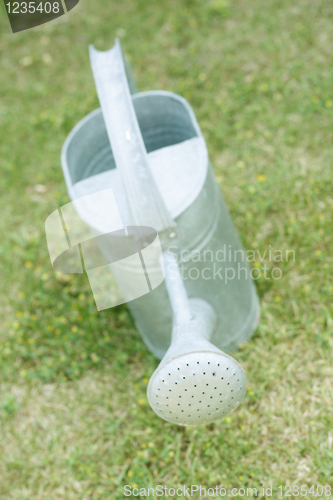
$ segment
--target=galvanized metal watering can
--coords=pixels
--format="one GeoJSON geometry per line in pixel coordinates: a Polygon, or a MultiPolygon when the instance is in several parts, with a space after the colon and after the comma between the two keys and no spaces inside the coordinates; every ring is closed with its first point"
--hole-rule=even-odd
{"type": "Polygon", "coordinates": [[[154,91],[138,93],[118,40],[110,51],[102,52],[90,48],[91,63],[101,107],[88,115],[71,132],[64,145],[62,153],[62,165],[69,193],[78,214],[97,236],[97,246],[106,263],[111,263],[116,282],[131,283],[142,269],[143,259],[122,260],[111,255],[115,237],[129,238],[130,229],[141,228],[133,238],[144,255],[145,243],[140,247],[142,240],[156,241],[155,250],[144,257],[151,283],[150,292],[129,301],[128,305],[138,330],[149,350],[162,361],[152,376],[148,386],[148,399],[153,410],[163,419],[181,425],[198,425],[218,420],[237,407],[246,392],[246,375],[238,362],[225,353],[247,341],[257,326],[259,319],[259,302],[242,247],[216,182],[202,134],[192,109],[186,100],[172,92],[154,91]],[[97,202],[114,192],[118,212],[99,219],[89,195],[97,202]],[[124,227],[121,231],[114,220],[120,216],[124,227]],[[98,236],[109,232],[109,237],[98,236]]]}

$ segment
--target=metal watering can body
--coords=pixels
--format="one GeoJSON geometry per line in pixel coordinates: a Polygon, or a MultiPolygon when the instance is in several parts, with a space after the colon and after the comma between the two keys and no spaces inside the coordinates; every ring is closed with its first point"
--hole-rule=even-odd
{"type": "MultiPolygon", "coordinates": [[[[163,252],[168,252],[174,265],[176,285],[171,282],[172,266],[167,274],[167,279],[149,293],[129,302],[128,306],[135,321],[136,326],[149,350],[160,360],[165,356],[180,329],[179,324],[187,325],[201,309],[207,324],[211,321],[205,343],[209,337],[211,348],[204,345],[192,352],[208,352],[215,356],[218,350],[229,351],[248,340],[258,325],[260,310],[258,297],[251,276],[245,253],[233,224],[214,176],[203,137],[193,111],[186,100],[174,93],[162,91],[153,91],[132,94],[131,99],[153,179],[167,210],[175,224],[161,239],[163,252]],[[188,309],[188,319],[175,321],[177,304],[173,304],[173,294],[183,296],[178,303],[188,309]]],[[[114,190],[118,206],[126,223],[131,224],[124,187],[110,140],[110,133],[107,129],[101,108],[97,109],[82,120],[68,136],[62,151],[62,164],[70,197],[74,200],[109,187],[114,190]]],[[[229,409],[222,412],[216,408],[216,414],[202,413],[199,404],[195,418],[203,416],[202,421],[195,420],[192,414],[185,418],[184,413],[169,411],[168,401],[160,402],[164,410],[153,408],[162,418],[181,424],[203,423],[215,420],[235,407],[231,394],[229,409]]],[[[94,231],[94,221],[88,210],[80,215],[94,231]]],[[[130,277],[135,269],[120,264],[120,272],[130,277]]],[[[198,320],[196,328],[201,331],[193,337],[194,344],[206,326],[198,320]]],[[[101,251],[105,256],[109,252],[107,240],[101,244],[101,251]]],[[[239,364],[234,370],[231,356],[225,355],[235,377],[239,364]]],[[[158,386],[152,396],[158,398],[160,389],[158,386]]],[[[239,392],[244,395],[244,383],[239,392]]],[[[172,359],[178,358],[177,354],[172,353],[172,359]]],[[[220,383],[224,383],[225,377],[220,377],[220,383]]],[[[184,368],[188,367],[192,363],[185,363],[184,368]]],[[[160,383],[165,382],[161,374],[160,383]]],[[[129,80],[129,87],[134,87],[129,80]]],[[[216,374],[212,372],[213,381],[216,374]]]]}

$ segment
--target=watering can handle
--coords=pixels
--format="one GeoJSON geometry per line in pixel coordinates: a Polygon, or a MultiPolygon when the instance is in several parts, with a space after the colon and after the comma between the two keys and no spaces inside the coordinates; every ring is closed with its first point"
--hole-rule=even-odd
{"type": "Polygon", "coordinates": [[[156,184],[149,166],[146,149],[144,144],[131,97],[131,93],[136,89],[128,68],[126,68],[119,40],[116,39],[114,47],[107,51],[102,52],[97,50],[92,46],[89,47],[91,65],[108,135],[111,145],[116,165],[121,174],[132,224],[139,226],[149,226],[160,232],[169,231],[173,234],[175,225],[156,184]]]}

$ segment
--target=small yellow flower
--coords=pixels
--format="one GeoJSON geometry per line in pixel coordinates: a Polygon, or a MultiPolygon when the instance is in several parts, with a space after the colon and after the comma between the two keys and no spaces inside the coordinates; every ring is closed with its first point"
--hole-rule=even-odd
{"type": "Polygon", "coordinates": [[[257,181],[260,182],[264,182],[266,180],[266,176],[263,174],[259,174],[257,177],[257,181]]]}
{"type": "Polygon", "coordinates": [[[51,331],[55,330],[54,329],[54,326],[52,325],[48,325],[48,329],[51,331]]]}
{"type": "Polygon", "coordinates": [[[33,60],[31,56],[26,56],[20,59],[20,64],[25,67],[30,66],[33,62],[33,60]]]}
{"type": "Polygon", "coordinates": [[[267,83],[263,83],[259,86],[259,90],[263,92],[266,92],[267,91],[269,87],[267,83]]]}
{"type": "Polygon", "coordinates": [[[19,292],[18,295],[19,298],[24,298],[25,296],[24,292],[19,292]]]}
{"type": "Polygon", "coordinates": [[[20,325],[19,324],[19,323],[15,321],[12,325],[14,327],[12,328],[18,329],[20,325]]]}
{"type": "Polygon", "coordinates": [[[85,295],[83,294],[79,294],[78,299],[79,297],[80,302],[81,301],[85,299],[85,295]]]}
{"type": "Polygon", "coordinates": [[[133,471],[129,470],[127,473],[128,478],[129,477],[132,477],[133,475],[133,471]]]}
{"type": "Polygon", "coordinates": [[[110,338],[111,337],[108,336],[104,337],[104,340],[107,342],[111,341],[110,340],[110,338]]]}
{"type": "Polygon", "coordinates": [[[26,370],[21,370],[20,372],[20,376],[23,377],[27,376],[26,375],[26,370]]]}
{"type": "Polygon", "coordinates": [[[169,454],[170,457],[174,457],[174,452],[172,451],[170,451],[169,454]]]}
{"type": "Polygon", "coordinates": [[[333,103],[332,102],[331,100],[326,100],[325,103],[325,107],[327,108],[331,108],[333,103]]]}
{"type": "Polygon", "coordinates": [[[230,423],[231,422],[231,418],[230,417],[226,417],[226,419],[225,419],[227,423],[230,423]]]}
{"type": "Polygon", "coordinates": [[[317,96],[313,96],[312,98],[312,102],[315,104],[317,104],[319,102],[319,98],[317,96]]]}
{"type": "Polygon", "coordinates": [[[46,64],[50,64],[52,61],[52,56],[48,53],[44,53],[42,57],[42,61],[46,64]]]}
{"type": "Polygon", "coordinates": [[[291,225],[292,224],[295,224],[296,222],[296,218],[292,217],[290,220],[291,225]]]}
{"type": "Polygon", "coordinates": [[[20,311],[19,310],[16,314],[16,315],[18,318],[22,317],[22,312],[20,311]]]}
{"type": "Polygon", "coordinates": [[[254,265],[254,266],[258,268],[259,266],[260,268],[260,263],[259,262],[255,262],[254,265]]]}
{"type": "Polygon", "coordinates": [[[143,448],[147,448],[147,447],[146,443],[142,443],[141,447],[143,448]]]}
{"type": "Polygon", "coordinates": [[[145,405],[146,401],[145,398],[139,398],[138,403],[141,405],[145,405]]]}
{"type": "Polygon", "coordinates": [[[72,334],[73,333],[76,333],[78,330],[79,329],[75,326],[74,325],[71,329],[72,334]]]}
{"type": "Polygon", "coordinates": [[[275,300],[276,302],[280,302],[282,299],[280,295],[276,295],[275,300]]]}
{"type": "Polygon", "coordinates": [[[248,189],[251,194],[253,194],[257,191],[256,190],[253,186],[249,186],[249,188],[248,189]]]}
{"type": "Polygon", "coordinates": [[[83,318],[80,314],[77,319],[77,320],[81,322],[83,319],[83,318]]]}
{"type": "Polygon", "coordinates": [[[139,456],[142,456],[143,454],[144,453],[140,450],[138,450],[137,453],[139,456]]]}
{"type": "Polygon", "coordinates": [[[143,476],[143,472],[141,471],[138,473],[139,477],[142,477],[143,476]]]}
{"type": "Polygon", "coordinates": [[[49,278],[49,275],[46,273],[44,273],[41,277],[42,280],[45,281],[49,278]]]}
{"type": "Polygon", "coordinates": [[[148,378],[144,378],[143,381],[143,383],[148,383],[149,379],[148,381],[148,378]]]}
{"type": "Polygon", "coordinates": [[[57,335],[61,333],[61,329],[60,328],[56,328],[55,331],[55,332],[57,335]]]}
{"type": "Polygon", "coordinates": [[[26,268],[31,268],[33,265],[34,264],[30,261],[26,261],[24,265],[25,265],[26,268]]]}
{"type": "Polygon", "coordinates": [[[148,446],[149,448],[153,448],[155,446],[154,443],[150,442],[149,441],[148,446]]]}
{"type": "Polygon", "coordinates": [[[137,488],[138,488],[138,485],[135,483],[134,483],[130,486],[132,486],[132,489],[137,488]]]}
{"type": "Polygon", "coordinates": [[[242,432],[243,431],[247,430],[246,429],[246,428],[243,424],[241,427],[242,432]]]}
{"type": "Polygon", "coordinates": [[[243,480],[243,476],[240,475],[239,478],[240,482],[241,481],[243,480]]]}
{"type": "Polygon", "coordinates": [[[318,250],[314,253],[318,256],[320,256],[322,253],[322,251],[320,250],[318,250]]]}
{"type": "Polygon", "coordinates": [[[28,341],[29,344],[32,344],[36,341],[32,338],[29,338],[28,341]]]}
{"type": "Polygon", "coordinates": [[[254,392],[251,390],[248,391],[248,392],[250,396],[254,396],[254,392]]]}

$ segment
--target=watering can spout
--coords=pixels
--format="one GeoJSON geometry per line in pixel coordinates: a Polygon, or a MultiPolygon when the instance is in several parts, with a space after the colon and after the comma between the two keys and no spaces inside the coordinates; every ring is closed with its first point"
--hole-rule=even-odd
{"type": "Polygon", "coordinates": [[[245,395],[247,383],[244,370],[237,361],[213,345],[209,340],[212,335],[216,321],[216,315],[212,307],[202,299],[196,298],[188,299],[176,260],[170,253],[164,252],[163,256],[164,260],[166,283],[173,311],[172,343],[161,362],[149,381],[147,392],[148,400],[153,410],[162,418],[170,422],[180,425],[198,425],[210,423],[220,419],[235,409],[240,403],[245,395]]]}

